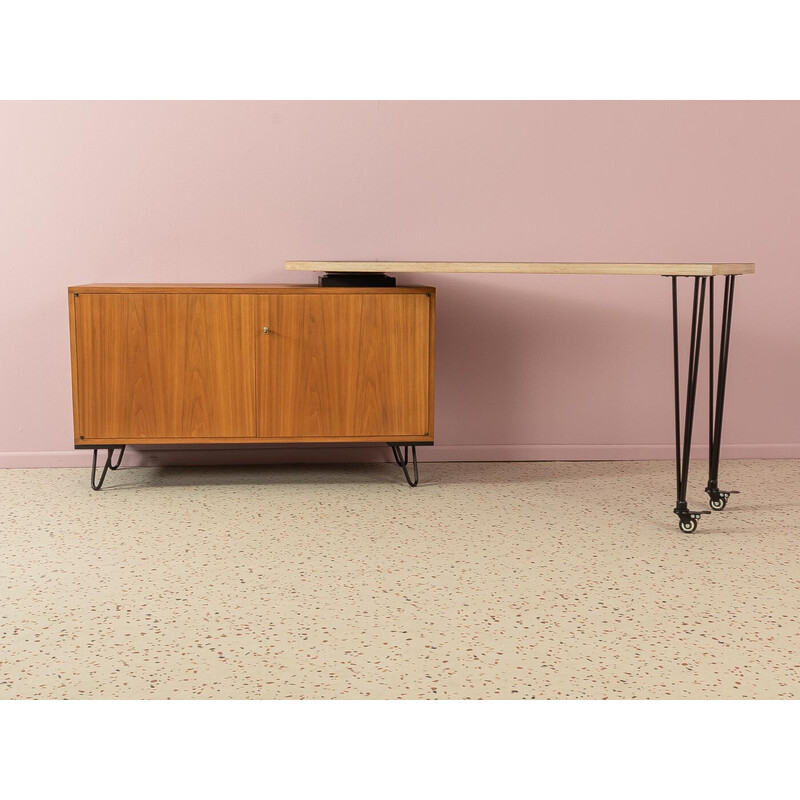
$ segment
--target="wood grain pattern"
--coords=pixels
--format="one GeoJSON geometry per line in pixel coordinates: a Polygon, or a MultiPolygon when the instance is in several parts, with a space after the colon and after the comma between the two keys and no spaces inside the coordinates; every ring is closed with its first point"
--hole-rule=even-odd
{"type": "Polygon", "coordinates": [[[78,414],[76,442],[121,440],[127,442],[158,441],[204,437],[239,437],[256,435],[255,400],[255,344],[252,333],[253,298],[246,295],[200,295],[80,293],[74,296],[74,352],[78,414]]]}
{"type": "MultiPolygon", "coordinates": [[[[416,441],[433,444],[433,405],[435,290],[429,287],[336,288],[311,285],[227,284],[94,284],[69,288],[75,445],[150,444],[210,444],[416,441]],[[364,348],[363,372],[356,371],[352,386],[363,387],[370,404],[360,410],[346,397],[341,388],[320,383],[313,391],[333,398],[351,427],[334,426],[336,415],[320,409],[314,396],[304,400],[335,434],[319,435],[320,426],[290,436],[263,434],[257,418],[256,388],[261,392],[264,420],[268,419],[276,395],[260,391],[264,382],[283,387],[280,377],[256,379],[256,369],[282,369],[281,360],[264,359],[261,304],[282,298],[310,298],[328,308],[336,319],[332,352],[347,355],[349,347],[364,348]],[[337,316],[340,301],[346,297],[363,306],[361,316],[337,316]],[[384,352],[376,344],[387,330],[395,348],[384,352]],[[353,343],[350,324],[366,324],[353,343]],[[383,387],[387,396],[377,400],[383,387]],[[387,382],[395,367],[394,382],[387,382]]],[[[315,370],[317,377],[341,379],[337,369],[315,370]]],[[[302,395],[302,384],[291,388],[302,395]]]]}
{"type": "Polygon", "coordinates": [[[78,375],[78,348],[76,306],[77,297],[70,288],[68,295],[68,302],[70,337],[70,348],[73,424],[74,439],[76,443],[80,441],[79,435],[82,426],[81,417],[81,406],[79,398],[80,390],[78,375]]]}
{"type": "Polygon", "coordinates": [[[737,275],[755,272],[755,263],[641,263],[493,262],[379,262],[285,261],[285,268],[289,270],[301,270],[327,272],[370,272],[389,273],[408,272],[431,273],[484,273],[628,275],[737,275]]]}
{"type": "Polygon", "coordinates": [[[260,437],[381,437],[387,440],[395,437],[432,438],[432,347],[431,332],[433,317],[431,293],[397,291],[379,293],[364,289],[318,293],[277,294],[258,298],[259,328],[269,326],[269,335],[262,335],[258,352],[258,432],[260,437]]]}

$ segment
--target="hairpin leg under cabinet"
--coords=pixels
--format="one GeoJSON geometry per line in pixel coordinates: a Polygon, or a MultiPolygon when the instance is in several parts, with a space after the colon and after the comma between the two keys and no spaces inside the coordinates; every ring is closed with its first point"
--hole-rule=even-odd
{"type": "Polygon", "coordinates": [[[106,460],[101,473],[99,480],[96,479],[97,459],[98,450],[103,448],[94,448],[93,453],[91,479],[91,486],[93,490],[98,491],[101,489],[105,480],[108,470],[117,470],[120,466],[125,449],[125,444],[120,449],[116,463],[113,463],[113,456],[115,447],[105,448],[107,452],[106,460]]]}

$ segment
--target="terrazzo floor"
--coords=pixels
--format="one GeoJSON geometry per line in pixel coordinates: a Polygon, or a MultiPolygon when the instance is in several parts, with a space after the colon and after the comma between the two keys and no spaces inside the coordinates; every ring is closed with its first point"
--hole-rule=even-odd
{"type": "MultiPolygon", "coordinates": [[[[422,463],[420,487],[408,488],[395,464],[126,469],[110,474],[103,492],[91,492],[86,469],[0,470],[0,698],[234,699],[321,698],[539,698],[796,698],[800,688],[800,461],[724,461],[722,486],[742,489],[726,510],[703,518],[696,535],[681,534],[671,511],[674,469],[670,462],[422,463]]],[[[702,508],[703,462],[693,463],[691,507],[702,508]]]]}

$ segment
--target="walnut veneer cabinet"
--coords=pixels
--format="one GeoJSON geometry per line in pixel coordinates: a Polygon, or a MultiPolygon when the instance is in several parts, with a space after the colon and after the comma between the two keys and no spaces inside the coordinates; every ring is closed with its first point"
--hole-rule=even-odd
{"type": "Polygon", "coordinates": [[[338,288],[303,285],[93,285],[69,288],[70,327],[75,447],[94,449],[91,486],[99,490],[108,470],[117,469],[126,445],[237,443],[313,443],[382,442],[388,444],[411,485],[417,484],[416,445],[433,444],[435,288],[427,287],[338,288]],[[101,476],[96,476],[98,450],[108,451],[101,476]],[[408,471],[409,447],[413,458],[413,479],[408,471]]]}

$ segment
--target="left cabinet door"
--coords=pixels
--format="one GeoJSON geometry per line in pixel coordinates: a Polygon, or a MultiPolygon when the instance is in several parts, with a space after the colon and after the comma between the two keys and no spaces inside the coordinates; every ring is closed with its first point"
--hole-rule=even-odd
{"type": "Polygon", "coordinates": [[[185,440],[249,437],[256,436],[254,304],[252,296],[231,294],[171,293],[82,293],[73,297],[76,393],[76,443],[106,441],[167,443],[185,440]]]}

